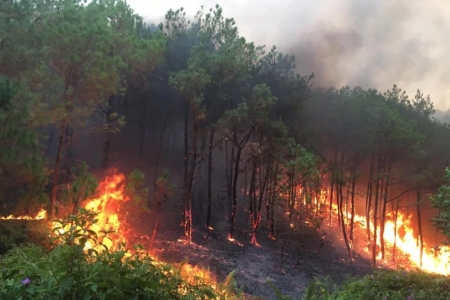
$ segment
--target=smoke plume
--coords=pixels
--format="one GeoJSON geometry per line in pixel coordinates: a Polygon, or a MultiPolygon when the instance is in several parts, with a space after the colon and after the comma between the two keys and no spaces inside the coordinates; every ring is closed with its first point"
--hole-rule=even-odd
{"type": "Polygon", "coordinates": [[[267,45],[277,45],[283,51],[295,54],[298,72],[305,75],[315,72],[315,86],[330,86],[357,85],[367,88],[374,88],[383,91],[397,84],[413,96],[418,88],[423,92],[431,96],[436,108],[444,110],[450,109],[450,61],[448,57],[450,52],[450,26],[447,21],[450,16],[450,6],[441,1],[435,1],[431,6],[429,2],[418,0],[363,0],[285,1],[283,5],[276,5],[274,1],[249,1],[236,17],[239,27],[244,34],[267,45]]]}
{"type": "Polygon", "coordinates": [[[275,44],[281,51],[296,54],[298,71],[304,75],[315,74],[314,85],[327,87],[332,86],[339,87],[344,85],[374,88],[383,91],[396,84],[413,96],[419,87],[423,93],[431,96],[436,108],[443,110],[450,109],[450,38],[450,22],[450,5],[445,1],[401,0],[330,0],[308,1],[286,0],[281,1],[269,0],[195,0],[187,2],[179,0],[155,2],[150,5],[145,0],[129,0],[130,5],[141,15],[150,21],[161,22],[168,9],[176,9],[183,6],[188,15],[192,16],[203,5],[206,11],[218,4],[224,9],[225,17],[234,17],[242,35],[257,44],[264,44],[269,48],[275,44]]]}

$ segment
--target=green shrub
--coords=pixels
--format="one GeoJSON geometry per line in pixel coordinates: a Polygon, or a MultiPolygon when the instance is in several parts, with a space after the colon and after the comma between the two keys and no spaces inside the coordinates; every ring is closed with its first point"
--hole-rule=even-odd
{"type": "Polygon", "coordinates": [[[450,299],[450,278],[445,276],[415,271],[408,272],[404,271],[375,271],[373,275],[369,275],[362,278],[353,278],[346,282],[339,290],[332,292],[329,288],[329,283],[318,280],[313,281],[308,288],[304,298],[308,300],[367,300],[432,300],[439,300],[450,299]]]}
{"type": "Polygon", "coordinates": [[[46,221],[40,220],[0,220],[0,255],[7,253],[8,251],[17,246],[25,243],[26,244],[32,243],[42,245],[40,246],[48,247],[50,241],[48,237],[49,233],[48,227],[46,221]]]}
{"type": "Polygon", "coordinates": [[[215,291],[210,285],[200,279],[188,283],[181,275],[180,270],[168,265],[156,262],[138,246],[133,254],[122,244],[118,251],[111,252],[106,249],[102,251],[83,251],[87,242],[94,246],[98,246],[97,234],[88,230],[88,226],[95,221],[96,214],[81,209],[79,214],[66,219],[60,222],[61,227],[55,229],[67,228],[64,232],[58,234],[58,245],[50,251],[34,245],[13,248],[0,261],[0,300],[30,299],[149,299],[223,299],[230,293],[223,287],[215,291]]]}

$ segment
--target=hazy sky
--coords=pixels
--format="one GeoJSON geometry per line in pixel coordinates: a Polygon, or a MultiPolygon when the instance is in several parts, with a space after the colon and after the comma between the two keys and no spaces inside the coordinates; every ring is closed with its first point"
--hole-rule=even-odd
{"type": "Polygon", "coordinates": [[[450,0],[277,0],[179,0],[165,1],[127,0],[131,7],[147,21],[157,23],[161,22],[169,9],[184,7],[188,14],[193,15],[200,9],[201,5],[208,9],[218,4],[222,6],[225,16],[236,20],[241,35],[259,45],[265,45],[269,48],[275,44],[281,51],[295,54],[298,71],[303,75],[315,74],[314,85],[319,86],[334,86],[339,87],[344,85],[369,87],[384,91],[395,83],[413,96],[419,87],[424,94],[430,95],[435,107],[444,110],[450,109],[450,0]]]}

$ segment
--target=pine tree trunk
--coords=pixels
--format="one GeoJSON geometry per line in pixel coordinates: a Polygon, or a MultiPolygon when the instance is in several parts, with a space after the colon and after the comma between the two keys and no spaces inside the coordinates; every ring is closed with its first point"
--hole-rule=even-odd
{"type": "Polygon", "coordinates": [[[62,179],[60,175],[60,181],[65,184],[71,182],[72,178],[72,170],[71,168],[73,165],[74,160],[75,156],[75,152],[73,146],[73,132],[70,127],[69,124],[70,120],[66,122],[65,135],[65,141],[64,139],[63,143],[65,146],[64,165],[64,169],[62,179]]]}
{"type": "Polygon", "coordinates": [[[353,244],[354,237],[353,234],[354,228],[355,210],[355,195],[356,179],[356,175],[354,171],[352,176],[351,191],[351,211],[350,230],[350,240],[352,243],[353,244]]]}
{"type": "Polygon", "coordinates": [[[367,188],[366,201],[366,223],[367,229],[366,227],[367,235],[367,240],[370,244],[371,238],[370,217],[371,208],[372,204],[372,199],[373,179],[374,161],[374,157],[372,154],[371,159],[369,175],[369,179],[367,188]]]}
{"type": "Polygon", "coordinates": [[[149,252],[151,252],[152,248],[157,232],[157,231],[159,220],[161,208],[161,199],[156,199],[157,201],[157,211],[155,223],[153,231],[149,248],[149,252]]]}
{"type": "MultiPolygon", "coordinates": [[[[333,173],[332,174],[330,193],[330,197],[329,210],[329,225],[332,226],[332,217],[333,207],[332,209],[333,202],[334,188],[333,173]]],[[[335,171],[331,171],[333,172],[335,171]]]]}
{"type": "Polygon", "coordinates": [[[333,199],[335,180],[335,170],[337,163],[337,149],[335,149],[334,160],[331,176],[331,191],[330,195],[329,212],[329,224],[331,227],[332,223],[332,216],[333,208],[332,210],[333,199]]]}
{"type": "Polygon", "coordinates": [[[349,259],[351,262],[352,258],[352,255],[351,250],[347,236],[346,229],[345,219],[343,213],[343,201],[342,184],[338,184],[339,196],[338,200],[339,202],[338,206],[339,206],[341,222],[341,227],[345,244],[348,254],[349,259]]]}
{"type": "Polygon", "coordinates": [[[295,170],[293,169],[292,168],[289,174],[289,214],[288,221],[289,219],[289,224],[292,224],[292,219],[295,207],[296,201],[295,189],[294,182],[294,178],[295,170]]]}
{"type": "Polygon", "coordinates": [[[50,135],[47,142],[47,146],[45,152],[45,157],[48,158],[50,153],[50,149],[52,148],[53,140],[55,133],[55,128],[52,127],[51,130],[50,135]]]}
{"type": "Polygon", "coordinates": [[[270,164],[269,165],[265,173],[264,179],[262,181],[262,185],[260,180],[259,201],[257,209],[256,215],[254,214],[255,219],[252,236],[252,243],[256,246],[257,242],[256,234],[262,219],[261,215],[262,209],[262,205],[264,198],[266,195],[265,190],[266,192],[266,187],[269,176],[270,164]]]}
{"type": "Polygon", "coordinates": [[[253,158],[251,178],[250,179],[249,194],[249,198],[248,215],[250,220],[251,234],[251,242],[253,245],[256,240],[256,239],[253,234],[254,234],[254,214],[256,214],[256,191],[255,193],[256,187],[256,170],[257,172],[256,160],[257,159],[253,158]]]}
{"type": "Polygon", "coordinates": [[[270,231],[270,236],[271,238],[275,238],[275,218],[276,214],[275,209],[275,202],[278,197],[278,195],[276,195],[277,179],[278,175],[279,162],[277,161],[275,170],[274,174],[272,190],[272,198],[270,204],[270,223],[269,227],[270,231]]]}
{"type": "Polygon", "coordinates": [[[350,262],[352,259],[352,255],[350,246],[347,235],[346,229],[346,225],[344,216],[343,211],[343,206],[344,202],[343,195],[344,175],[344,156],[345,158],[344,152],[342,152],[341,157],[340,174],[338,183],[337,184],[337,201],[339,213],[339,217],[344,240],[348,255],[350,262]]]}
{"type": "Polygon", "coordinates": [[[188,210],[187,206],[189,202],[190,193],[188,185],[189,163],[189,126],[188,128],[189,122],[189,106],[186,102],[185,114],[184,127],[184,165],[183,188],[184,186],[183,193],[183,224],[185,235],[186,233],[186,229],[188,225],[189,220],[188,219],[188,210]]]}
{"type": "Polygon", "coordinates": [[[378,238],[377,233],[378,211],[380,191],[380,179],[378,178],[381,170],[381,154],[378,158],[378,164],[376,177],[375,192],[374,213],[374,218],[373,216],[374,222],[373,221],[374,227],[373,231],[372,252],[372,263],[374,267],[376,266],[377,250],[377,240],[378,238]]]}
{"type": "Polygon", "coordinates": [[[234,171],[233,167],[235,162],[235,148],[233,147],[232,146],[228,170],[227,195],[228,212],[229,216],[228,220],[229,224],[228,224],[230,228],[231,224],[231,217],[233,205],[233,201],[232,196],[233,198],[233,191],[232,193],[233,187],[233,177],[234,171]]]}
{"type": "Polygon", "coordinates": [[[417,204],[416,209],[417,207],[418,228],[418,236],[417,238],[419,242],[420,250],[420,266],[418,267],[422,267],[423,253],[423,246],[424,248],[423,241],[423,235],[421,219],[420,202],[421,204],[421,192],[419,184],[417,182],[416,186],[417,198],[417,204]]]}
{"type": "Polygon", "coordinates": [[[145,141],[146,121],[147,106],[149,105],[145,104],[142,110],[141,123],[140,121],[139,130],[139,152],[138,163],[138,167],[142,167],[143,162],[143,158],[145,141]]]}
{"type": "Polygon", "coordinates": [[[185,234],[187,237],[187,239],[190,243],[192,240],[193,218],[192,209],[192,194],[194,177],[195,171],[197,164],[197,152],[198,130],[198,124],[194,116],[193,133],[192,138],[191,153],[192,157],[188,180],[188,193],[186,209],[186,215],[188,216],[185,228],[185,234]]]}
{"type": "MultiPolygon", "coordinates": [[[[236,128],[234,128],[233,133],[233,143],[236,148],[236,155],[233,178],[232,187],[232,196],[231,209],[231,213],[229,217],[230,223],[228,238],[231,239],[233,238],[236,220],[237,204],[237,193],[238,177],[240,169],[240,160],[243,149],[248,141],[252,135],[254,128],[254,126],[240,142],[238,142],[236,131],[236,128]]],[[[232,154],[233,157],[233,151],[232,154]]]]}
{"type": "Polygon", "coordinates": [[[382,259],[386,258],[385,257],[385,244],[384,237],[386,218],[386,213],[388,198],[388,189],[390,178],[390,174],[392,166],[392,162],[389,162],[389,164],[387,176],[384,187],[384,191],[382,209],[381,217],[380,230],[380,241],[381,247],[382,259]]]}
{"type": "Polygon", "coordinates": [[[275,169],[273,170],[269,179],[268,186],[269,195],[268,195],[266,203],[266,211],[267,227],[270,231],[271,223],[271,218],[272,212],[271,210],[272,206],[272,201],[273,203],[275,197],[276,181],[276,175],[278,167],[278,160],[275,165],[275,169]]]}
{"type": "Polygon", "coordinates": [[[213,126],[210,131],[210,138],[208,148],[208,164],[207,183],[208,187],[207,202],[207,209],[206,228],[210,228],[211,224],[212,202],[212,158],[213,146],[215,130],[213,126]]]}
{"type": "Polygon", "coordinates": [[[351,195],[350,196],[351,190],[351,186],[352,180],[351,178],[348,182],[346,187],[347,191],[345,201],[345,210],[346,222],[347,224],[350,223],[349,210],[351,195]]]}
{"type": "Polygon", "coordinates": [[[243,148],[238,146],[235,160],[234,173],[232,187],[232,206],[230,218],[229,238],[233,238],[233,237],[235,226],[237,207],[237,189],[239,170],[240,160],[242,149],[243,148]]]}
{"type": "MultiPolygon", "coordinates": [[[[243,240],[247,241],[248,239],[249,228],[250,212],[250,203],[251,199],[250,192],[247,190],[251,187],[248,186],[248,157],[247,150],[245,150],[244,155],[244,181],[243,186],[244,184],[243,192],[243,196],[244,202],[247,206],[246,215],[245,226],[244,230],[245,234],[245,239],[243,240]]],[[[245,245],[244,247],[244,254],[245,252],[245,245]]]]}
{"type": "Polygon", "coordinates": [[[65,134],[66,120],[64,119],[61,123],[60,127],[60,131],[59,135],[57,153],[55,159],[53,170],[53,185],[50,199],[48,215],[48,219],[51,219],[53,217],[56,201],[59,184],[60,166],[62,154],[63,147],[63,143],[65,139],[65,134]]]}
{"type": "Polygon", "coordinates": [[[103,144],[103,151],[102,166],[103,170],[105,170],[109,167],[110,153],[111,143],[112,133],[111,122],[112,106],[113,100],[112,96],[108,98],[108,104],[105,115],[105,120],[107,129],[106,134],[105,140],[103,144]]]}
{"type": "Polygon", "coordinates": [[[166,129],[167,128],[168,116],[166,116],[164,120],[163,127],[160,135],[157,152],[156,155],[154,167],[153,180],[154,191],[156,194],[156,188],[157,188],[156,184],[157,182],[159,169],[159,165],[161,157],[162,148],[164,140],[166,129]]]}
{"type": "Polygon", "coordinates": [[[398,200],[397,203],[395,211],[395,219],[394,232],[394,236],[393,253],[393,259],[394,265],[396,260],[396,256],[397,238],[397,223],[399,207],[400,200],[398,200]]]}

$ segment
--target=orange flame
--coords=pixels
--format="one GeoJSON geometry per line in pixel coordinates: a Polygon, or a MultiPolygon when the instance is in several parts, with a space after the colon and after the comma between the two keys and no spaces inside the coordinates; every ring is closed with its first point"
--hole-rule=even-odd
{"type": "MultiPolygon", "coordinates": [[[[116,174],[116,170],[113,169],[109,175],[99,184],[96,195],[90,199],[86,200],[83,206],[85,209],[97,213],[96,222],[88,227],[88,229],[94,231],[99,238],[99,242],[105,246],[110,250],[117,250],[120,243],[128,241],[127,240],[124,229],[119,218],[120,209],[122,204],[129,201],[129,197],[125,195],[125,176],[122,174],[116,174]],[[108,231],[107,235],[103,234],[108,231]]],[[[104,248],[99,246],[95,247],[89,241],[85,244],[84,251],[93,248],[98,251],[102,251],[104,248]]],[[[58,230],[60,234],[70,229],[70,224],[65,228],[58,230]]],[[[55,222],[54,227],[57,226],[55,222]]]]}
{"type": "Polygon", "coordinates": [[[119,218],[120,209],[122,204],[130,200],[124,191],[125,187],[125,176],[122,174],[113,174],[106,177],[104,181],[100,183],[98,188],[100,196],[89,200],[85,203],[84,208],[98,213],[97,217],[97,222],[89,228],[98,234],[103,231],[112,233],[108,234],[108,239],[103,239],[101,242],[107,246],[111,250],[117,249],[119,243],[127,241],[123,227],[119,218]]]}
{"type": "MultiPolygon", "coordinates": [[[[424,241],[422,257],[422,264],[420,247],[417,242],[416,234],[411,221],[411,216],[407,217],[404,213],[398,212],[397,221],[391,214],[387,214],[387,219],[385,223],[384,236],[385,246],[386,252],[392,251],[394,244],[399,251],[407,256],[411,265],[427,272],[448,275],[450,274],[450,247],[444,246],[437,251],[431,247],[424,241]]],[[[355,214],[354,219],[355,223],[361,228],[367,231],[367,226],[366,217],[361,215],[355,214]]],[[[380,229],[378,224],[377,231],[377,246],[381,246],[380,229]]],[[[371,220],[369,224],[372,237],[374,230],[374,224],[371,220]]],[[[332,204],[333,212],[337,212],[338,208],[336,204],[332,204]]],[[[382,260],[382,253],[380,251],[375,259],[382,260]]],[[[352,217],[351,213],[346,213],[348,220],[352,217]]],[[[363,250],[369,254],[372,249],[366,249],[363,250]]]]}
{"type": "Polygon", "coordinates": [[[403,214],[399,213],[399,216],[397,220],[397,225],[395,227],[395,221],[386,221],[384,237],[392,246],[395,240],[395,228],[397,227],[397,232],[396,246],[404,253],[409,255],[409,260],[421,269],[425,271],[446,275],[450,275],[450,250],[448,246],[443,247],[437,252],[431,247],[429,247],[424,241],[424,247],[422,257],[422,265],[420,265],[420,246],[417,245],[417,240],[415,237],[414,230],[411,223],[411,217],[407,217],[403,214]],[[402,236],[400,230],[404,230],[404,234],[402,236]]]}
{"type": "Polygon", "coordinates": [[[34,217],[26,215],[22,216],[17,216],[11,215],[4,217],[0,217],[0,220],[42,220],[46,218],[47,214],[47,212],[43,209],[41,209],[34,217]]]}
{"type": "MultiPolygon", "coordinates": [[[[95,232],[99,238],[99,242],[103,244],[110,250],[117,250],[120,244],[129,240],[127,237],[126,225],[122,221],[120,212],[123,204],[130,200],[125,191],[125,182],[126,178],[123,174],[117,173],[117,170],[112,170],[110,174],[99,184],[95,196],[84,201],[83,208],[98,213],[96,217],[97,221],[88,228],[95,232]],[[110,232],[105,239],[103,232],[110,232]]],[[[188,264],[179,265],[181,275],[187,282],[192,284],[199,283],[211,285],[215,290],[221,292],[214,277],[211,272],[202,268],[188,264]]],[[[7,220],[19,219],[28,220],[38,220],[45,219],[47,214],[45,210],[41,209],[35,217],[27,216],[11,216],[0,218],[7,220]]],[[[95,247],[89,241],[85,245],[84,250],[94,249],[100,252],[104,250],[103,247],[95,247]]],[[[70,229],[70,224],[64,228],[58,230],[61,234],[70,229]]],[[[161,264],[161,262],[154,260],[153,264],[161,264]]],[[[53,228],[61,225],[55,222],[53,228]]],[[[214,230],[211,226],[210,230],[214,230]]],[[[184,242],[182,239],[178,241],[184,242]]]]}

